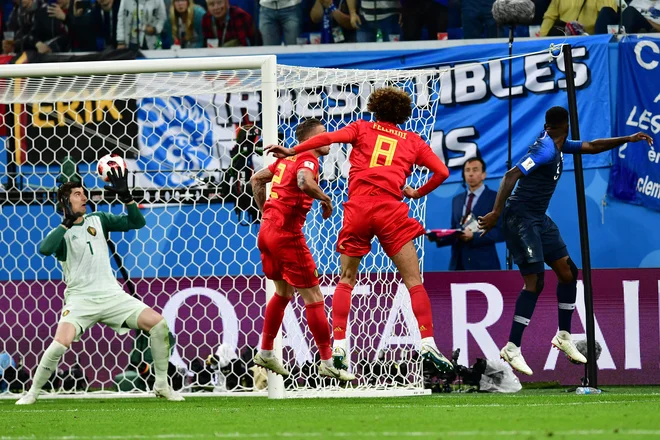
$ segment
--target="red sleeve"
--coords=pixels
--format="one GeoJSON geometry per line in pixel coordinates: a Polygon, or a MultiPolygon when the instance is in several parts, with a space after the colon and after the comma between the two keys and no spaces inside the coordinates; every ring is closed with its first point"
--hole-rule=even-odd
{"type": "Polygon", "coordinates": [[[341,129],[333,132],[328,132],[317,135],[294,147],[294,151],[298,154],[334,143],[353,143],[357,140],[359,129],[359,123],[362,121],[356,121],[341,129]]]}
{"type": "Polygon", "coordinates": [[[427,183],[417,190],[422,197],[433,191],[449,177],[449,171],[445,164],[441,161],[428,145],[424,143],[424,147],[420,152],[417,158],[416,164],[428,168],[433,174],[427,183]]]}
{"type": "Polygon", "coordinates": [[[319,174],[319,163],[317,158],[311,154],[307,154],[301,157],[298,157],[296,168],[296,176],[300,170],[304,168],[312,172],[315,177],[319,174]]]}

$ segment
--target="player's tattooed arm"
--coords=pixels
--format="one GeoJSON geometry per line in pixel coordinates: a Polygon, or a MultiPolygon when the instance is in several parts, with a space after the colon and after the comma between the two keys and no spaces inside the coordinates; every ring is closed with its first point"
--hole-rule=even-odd
{"type": "Polygon", "coordinates": [[[492,211],[486,215],[478,218],[478,227],[484,231],[482,235],[486,233],[495,227],[507,200],[511,194],[518,180],[524,176],[523,172],[517,166],[507,171],[500,185],[496,198],[494,206],[492,211]]]}
{"type": "Polygon", "coordinates": [[[580,152],[584,154],[596,154],[616,148],[626,143],[632,143],[642,141],[646,141],[649,145],[653,145],[653,139],[648,134],[641,132],[636,133],[635,135],[611,138],[599,139],[588,142],[583,142],[580,152]]]}
{"type": "Polygon", "coordinates": [[[333,207],[331,198],[321,190],[317,183],[314,175],[311,170],[303,168],[297,172],[297,183],[299,188],[309,196],[320,201],[323,211],[322,215],[324,219],[329,218],[332,213],[333,207]]]}
{"type": "Polygon", "coordinates": [[[268,168],[264,168],[252,176],[250,180],[252,187],[253,192],[253,196],[259,210],[263,213],[263,207],[266,200],[266,188],[267,184],[271,181],[274,175],[268,168]]]}
{"type": "Polygon", "coordinates": [[[305,179],[305,174],[304,170],[300,170],[297,175],[297,185],[302,191],[306,184],[305,179]]]}

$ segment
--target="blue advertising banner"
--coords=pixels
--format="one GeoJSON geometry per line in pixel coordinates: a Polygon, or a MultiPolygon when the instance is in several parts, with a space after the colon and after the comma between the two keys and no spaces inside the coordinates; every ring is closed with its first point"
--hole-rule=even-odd
{"type": "MultiPolygon", "coordinates": [[[[461,168],[467,158],[479,155],[487,162],[489,176],[502,176],[506,170],[508,123],[508,60],[499,60],[508,56],[508,46],[504,44],[486,44],[444,48],[430,51],[372,52],[354,52],[347,56],[310,57],[299,54],[285,54],[278,56],[278,63],[304,66],[373,69],[438,69],[440,73],[449,68],[454,69],[440,74],[439,102],[432,138],[433,149],[453,171],[461,168]]],[[[514,162],[523,155],[543,128],[545,111],[554,106],[567,107],[564,56],[552,57],[550,50],[551,45],[567,41],[563,40],[528,40],[514,44],[513,79],[513,135],[512,156],[514,162]]],[[[608,46],[611,36],[604,36],[570,38],[572,47],[580,124],[582,137],[587,140],[611,136],[608,60],[608,46]]],[[[610,166],[610,156],[607,154],[584,157],[584,167],[610,166]]],[[[564,169],[573,169],[572,155],[566,155],[564,169]]],[[[453,172],[450,181],[460,180],[461,172],[453,172]]]]}
{"type": "Polygon", "coordinates": [[[660,75],[660,39],[629,37],[619,45],[619,78],[617,102],[617,132],[619,136],[630,135],[640,131],[650,134],[654,139],[654,146],[648,146],[646,142],[624,145],[613,155],[614,161],[611,170],[608,193],[612,196],[627,202],[642,205],[653,210],[660,210],[660,151],[656,151],[660,140],[660,83],[658,79],[660,75]]]}
{"type": "MultiPolygon", "coordinates": [[[[508,59],[508,45],[498,43],[444,48],[433,50],[330,52],[321,57],[316,54],[278,54],[278,63],[289,66],[355,69],[425,69],[422,75],[394,84],[410,91],[414,105],[413,119],[405,128],[415,130],[431,143],[434,151],[452,170],[450,181],[461,180],[460,170],[468,157],[481,156],[487,164],[489,177],[500,177],[507,171],[508,129],[508,59]]],[[[205,96],[144,99],[137,103],[141,153],[137,166],[150,181],[139,181],[142,186],[189,185],[194,181],[178,174],[169,178],[167,170],[206,169],[227,169],[229,154],[234,145],[237,125],[248,122],[260,125],[262,114],[260,93],[255,91],[247,93],[223,93],[205,96]],[[178,144],[185,145],[178,154],[169,154],[178,144]],[[186,124],[179,123],[185,115],[186,124]]],[[[567,107],[565,68],[559,45],[567,40],[544,40],[515,42],[512,79],[513,111],[512,159],[514,163],[523,156],[543,128],[545,111],[554,106],[567,107]]],[[[281,90],[279,100],[279,128],[287,144],[294,142],[293,132],[300,118],[315,117],[327,122],[328,130],[336,130],[357,117],[370,118],[365,105],[371,91],[388,82],[366,75],[355,83],[317,82],[301,79],[295,89],[281,90]]],[[[611,133],[609,68],[608,64],[610,36],[571,38],[581,131],[584,139],[608,137],[611,133]]],[[[610,166],[610,154],[584,157],[584,167],[610,166]]],[[[572,156],[566,155],[564,170],[573,169],[572,156]]],[[[324,173],[323,180],[334,180],[335,172],[324,173]]],[[[255,168],[261,165],[260,157],[252,160],[255,168]]],[[[342,154],[348,154],[344,145],[342,154]]]]}

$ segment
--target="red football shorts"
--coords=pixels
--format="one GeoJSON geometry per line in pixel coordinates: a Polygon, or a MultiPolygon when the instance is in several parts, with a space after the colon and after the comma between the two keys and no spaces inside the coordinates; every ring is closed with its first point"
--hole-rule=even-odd
{"type": "Polygon", "coordinates": [[[260,251],[263,270],[266,277],[273,281],[284,280],[293,287],[300,288],[310,288],[319,284],[316,266],[303,234],[284,231],[271,221],[264,220],[258,235],[258,247],[260,251]]]}
{"type": "Polygon", "coordinates": [[[378,238],[386,254],[391,257],[397,254],[406,243],[426,233],[424,228],[416,219],[409,217],[409,208],[407,204],[391,196],[381,194],[377,196],[362,196],[354,197],[343,204],[344,212],[343,225],[339,235],[337,246],[338,253],[353,257],[360,257],[368,254],[371,249],[371,242],[374,236],[378,238]]]}

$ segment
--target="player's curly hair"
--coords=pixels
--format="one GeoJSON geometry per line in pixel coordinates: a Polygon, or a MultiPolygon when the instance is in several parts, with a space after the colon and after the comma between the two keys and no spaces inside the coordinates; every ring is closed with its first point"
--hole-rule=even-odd
{"type": "Polygon", "coordinates": [[[389,122],[397,125],[405,123],[412,114],[412,101],[409,95],[403,90],[393,87],[387,87],[378,89],[371,94],[369,98],[367,107],[368,111],[374,114],[377,121],[385,122],[389,122]]]}
{"type": "Polygon", "coordinates": [[[64,201],[69,198],[73,189],[78,188],[83,188],[82,183],[77,181],[68,181],[70,182],[63,183],[58,189],[56,197],[57,199],[57,210],[63,213],[64,201]]]}
{"type": "Polygon", "coordinates": [[[309,118],[301,122],[297,125],[295,134],[297,142],[303,142],[309,138],[311,133],[314,128],[319,126],[323,126],[323,122],[318,119],[314,118],[309,118]]]}

